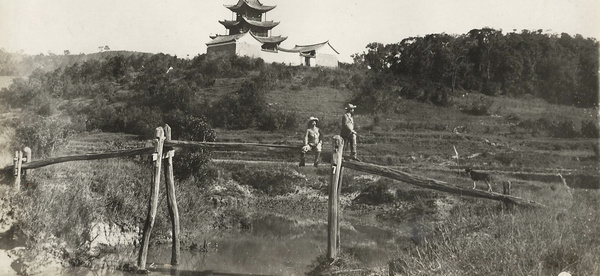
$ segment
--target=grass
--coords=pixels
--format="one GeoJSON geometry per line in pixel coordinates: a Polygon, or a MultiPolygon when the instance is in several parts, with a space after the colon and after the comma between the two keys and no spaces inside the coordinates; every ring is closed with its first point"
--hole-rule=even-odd
{"type": "MultiPolygon", "coordinates": [[[[398,251],[387,267],[378,269],[402,275],[556,275],[564,269],[578,275],[599,275],[600,217],[595,209],[600,205],[598,191],[577,190],[571,193],[559,183],[518,180],[507,174],[495,173],[499,180],[512,180],[514,195],[538,201],[550,207],[538,210],[503,210],[497,202],[456,197],[422,190],[401,183],[346,170],[342,188],[344,211],[353,214],[347,218],[367,216],[379,227],[389,225],[406,227],[407,220],[414,224],[410,246],[398,251]]],[[[492,102],[488,116],[472,116],[458,110],[481,96],[470,94],[464,98],[454,98],[454,106],[446,108],[415,101],[403,101],[390,113],[372,114],[358,108],[356,118],[359,134],[359,155],[367,162],[400,167],[413,173],[468,187],[472,184],[467,178],[454,173],[455,166],[474,166],[502,171],[552,172],[562,170],[597,174],[598,160],[592,149],[598,139],[562,139],[543,136],[535,137],[526,129],[514,129],[518,121],[565,118],[577,123],[584,119],[597,120],[597,110],[552,105],[536,99],[489,98],[492,102]],[[460,165],[453,159],[455,146],[461,158],[460,165]]],[[[109,160],[77,162],[34,170],[30,176],[34,186],[12,200],[23,208],[15,215],[32,241],[42,243],[47,236],[56,236],[68,241],[65,249],[75,255],[84,254],[88,241],[84,235],[92,222],[106,220],[120,225],[141,226],[146,215],[149,189],[149,161],[141,157],[109,160]]],[[[203,231],[237,229],[247,221],[248,214],[231,203],[237,202],[257,206],[278,204],[293,213],[290,202],[304,205],[309,194],[324,206],[330,170],[325,164],[322,168],[296,168],[297,155],[275,157],[271,154],[255,155],[233,153],[216,157],[250,160],[282,161],[281,164],[213,164],[206,179],[187,179],[177,184],[177,191],[184,245],[189,244],[203,231]],[[221,209],[212,209],[214,203],[221,209]]],[[[351,100],[353,91],[342,88],[307,85],[300,70],[288,83],[280,83],[266,95],[267,102],[305,118],[316,115],[326,136],[324,148],[330,149],[330,136],[338,134],[343,104],[351,100]]],[[[136,147],[143,143],[134,137],[117,134],[90,133],[71,140],[54,154],[62,155],[136,147]]],[[[300,118],[297,129],[280,132],[217,130],[217,141],[297,145],[302,141],[306,122],[300,118]]],[[[342,270],[359,275],[368,273],[350,253],[332,270],[325,266],[328,260],[316,259],[314,274],[335,274],[342,270]]],[[[238,89],[243,79],[218,79],[213,87],[201,91],[199,97],[215,98],[238,89]]],[[[158,243],[168,240],[169,220],[166,208],[161,206],[152,235],[158,243]]],[[[13,151],[6,143],[15,132],[3,125],[1,150],[13,151]]],[[[322,215],[322,206],[310,206],[315,214],[322,215]]],[[[5,161],[11,163],[12,157],[8,154],[5,161]]],[[[310,212],[304,208],[298,208],[299,212],[310,212]]],[[[160,201],[165,202],[162,188],[160,201]]],[[[315,72],[307,72],[312,79],[315,72]]]]}
{"type": "MultiPolygon", "coordinates": [[[[478,200],[468,200],[453,208],[451,215],[445,220],[436,225],[434,235],[424,244],[412,248],[399,254],[398,258],[390,262],[390,272],[395,275],[557,275],[562,271],[569,271],[574,275],[597,275],[600,271],[600,239],[598,235],[600,216],[593,208],[599,204],[597,191],[576,191],[571,200],[560,199],[549,209],[501,211],[495,206],[478,200]]],[[[556,192],[564,196],[567,191],[556,192]]]]}

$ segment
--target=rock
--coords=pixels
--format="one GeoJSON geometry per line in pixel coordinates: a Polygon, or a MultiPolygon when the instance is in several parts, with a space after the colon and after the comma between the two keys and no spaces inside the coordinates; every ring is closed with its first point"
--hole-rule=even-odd
{"type": "Polygon", "coordinates": [[[120,226],[112,223],[107,223],[102,222],[94,224],[89,232],[90,244],[90,251],[92,254],[97,251],[102,247],[115,247],[135,245],[136,241],[138,238],[138,232],[135,228],[131,231],[126,232],[122,231],[120,226]]]}

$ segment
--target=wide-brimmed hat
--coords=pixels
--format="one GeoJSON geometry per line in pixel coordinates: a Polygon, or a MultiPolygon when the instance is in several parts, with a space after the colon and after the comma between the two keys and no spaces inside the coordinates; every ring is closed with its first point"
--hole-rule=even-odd
{"type": "Polygon", "coordinates": [[[318,121],[320,120],[316,117],[312,117],[312,115],[309,119],[309,123],[311,121],[318,121]]]}
{"type": "Polygon", "coordinates": [[[357,106],[350,103],[348,103],[345,107],[345,109],[355,109],[357,106]]]}

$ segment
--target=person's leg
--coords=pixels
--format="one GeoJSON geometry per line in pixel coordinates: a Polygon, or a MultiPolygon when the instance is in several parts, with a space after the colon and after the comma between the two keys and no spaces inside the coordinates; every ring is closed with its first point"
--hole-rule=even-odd
{"type": "Polygon", "coordinates": [[[319,144],[314,148],[316,151],[314,163],[314,166],[317,167],[320,161],[320,157],[322,149],[322,148],[321,144],[319,144]]]}
{"type": "Polygon", "coordinates": [[[351,155],[352,158],[358,160],[357,155],[357,138],[356,134],[352,134],[351,139],[349,139],[351,155]]]}
{"type": "Polygon", "coordinates": [[[345,151],[349,150],[350,147],[350,143],[351,139],[350,137],[342,137],[343,139],[343,145],[342,154],[345,151]]]}
{"type": "Polygon", "coordinates": [[[305,154],[306,156],[305,152],[301,152],[299,165],[300,167],[305,166],[305,154]]]}

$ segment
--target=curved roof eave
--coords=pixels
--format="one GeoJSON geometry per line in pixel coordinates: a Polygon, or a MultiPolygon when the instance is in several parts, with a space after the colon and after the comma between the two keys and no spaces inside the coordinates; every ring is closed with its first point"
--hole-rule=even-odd
{"type": "Polygon", "coordinates": [[[219,20],[218,22],[227,28],[230,28],[238,25],[243,21],[248,24],[255,27],[268,28],[272,28],[280,24],[280,22],[272,21],[260,21],[250,20],[244,17],[243,16],[241,21],[225,20],[219,20]]]}
{"type": "Polygon", "coordinates": [[[249,32],[256,40],[262,43],[276,43],[278,44],[286,40],[289,37],[280,36],[262,37],[256,35],[251,32],[249,32]]]}
{"type": "Polygon", "coordinates": [[[320,43],[305,45],[295,45],[295,47],[291,49],[292,51],[305,52],[316,50],[320,49],[321,48],[326,45],[329,45],[330,48],[338,54],[340,53],[334,48],[333,48],[329,42],[329,40],[326,41],[321,43],[320,43]]]}
{"type": "Polygon", "coordinates": [[[247,34],[248,33],[239,33],[241,34],[227,35],[218,35],[209,42],[205,44],[207,45],[213,45],[225,43],[235,41],[247,34]]]}
{"type": "Polygon", "coordinates": [[[272,21],[260,21],[250,20],[243,16],[242,15],[242,20],[243,20],[250,25],[257,27],[270,28],[272,28],[280,24],[280,22],[272,21]]]}
{"type": "Polygon", "coordinates": [[[241,22],[238,21],[226,20],[219,20],[218,22],[227,28],[229,28],[237,25],[241,22]]]}
{"type": "Polygon", "coordinates": [[[257,0],[239,0],[237,4],[233,5],[223,5],[227,8],[234,12],[235,12],[243,8],[244,6],[254,10],[262,12],[266,12],[276,8],[276,4],[275,6],[266,6],[261,3],[257,0]]]}

